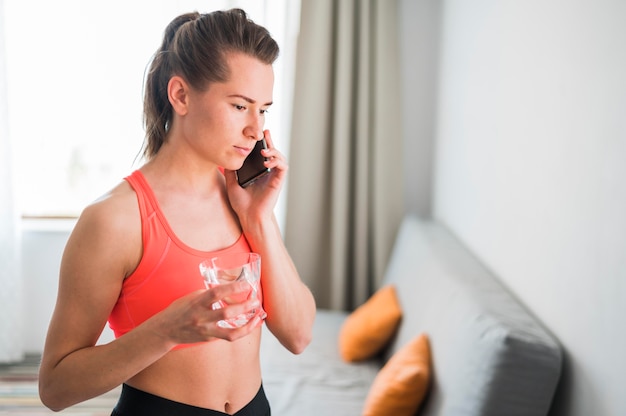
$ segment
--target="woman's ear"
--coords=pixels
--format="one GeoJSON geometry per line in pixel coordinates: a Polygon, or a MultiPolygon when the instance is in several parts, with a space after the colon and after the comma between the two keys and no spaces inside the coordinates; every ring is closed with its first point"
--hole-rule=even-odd
{"type": "Polygon", "coordinates": [[[178,76],[174,76],[169,80],[167,89],[168,95],[168,99],[172,106],[175,113],[182,116],[186,115],[188,110],[188,105],[189,89],[188,85],[182,77],[178,76]]]}

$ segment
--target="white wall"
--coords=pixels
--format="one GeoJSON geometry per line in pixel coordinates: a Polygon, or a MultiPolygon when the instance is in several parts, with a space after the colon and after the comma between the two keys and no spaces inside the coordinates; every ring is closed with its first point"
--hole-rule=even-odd
{"type": "MultiPolygon", "coordinates": [[[[48,325],[55,305],[58,287],[59,268],[62,254],[70,232],[74,225],[74,221],[35,221],[24,221],[22,225],[22,267],[24,301],[23,302],[24,311],[22,319],[23,325],[23,343],[24,351],[28,353],[42,353],[48,325]]],[[[107,326],[99,342],[107,342],[113,339],[112,331],[107,326]]]]}
{"type": "Polygon", "coordinates": [[[440,47],[440,26],[441,4],[440,0],[399,0],[399,14],[398,18],[400,30],[406,32],[406,36],[400,35],[399,42],[401,50],[402,104],[402,127],[404,134],[404,164],[408,169],[406,182],[411,184],[405,191],[405,201],[407,210],[428,218],[432,213],[432,182],[435,118],[440,47]]]}
{"type": "MultiPolygon", "coordinates": [[[[626,2],[619,0],[537,0],[515,1],[489,0],[450,0],[442,2],[436,123],[433,195],[433,216],[449,227],[516,295],[560,340],[565,350],[564,373],[551,414],[574,416],[626,414],[626,332],[621,322],[626,314],[626,83],[626,2]]],[[[405,24],[402,36],[415,36],[417,29],[405,24]]],[[[431,4],[431,1],[403,0],[403,7],[412,4],[431,4]]]]}
{"type": "Polygon", "coordinates": [[[67,227],[53,228],[45,228],[41,230],[30,228],[27,224],[22,231],[22,268],[24,300],[23,305],[24,309],[23,318],[24,348],[27,353],[38,353],[42,351],[48,324],[54,307],[57,291],[60,260],[68,235],[67,227]]]}

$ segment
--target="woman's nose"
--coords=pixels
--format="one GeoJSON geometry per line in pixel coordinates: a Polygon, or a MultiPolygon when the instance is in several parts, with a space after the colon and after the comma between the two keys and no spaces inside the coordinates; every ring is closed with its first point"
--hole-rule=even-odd
{"type": "Polygon", "coordinates": [[[253,138],[258,141],[262,139],[264,135],[263,130],[263,121],[258,117],[253,117],[249,122],[246,127],[244,133],[248,137],[253,138]]]}

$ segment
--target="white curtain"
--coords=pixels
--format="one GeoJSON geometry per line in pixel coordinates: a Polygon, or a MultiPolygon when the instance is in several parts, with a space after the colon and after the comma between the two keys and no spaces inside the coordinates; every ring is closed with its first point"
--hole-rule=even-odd
{"type": "Polygon", "coordinates": [[[13,178],[8,124],[7,91],[5,63],[4,1],[0,0],[0,312],[0,362],[13,362],[21,360],[23,356],[22,345],[22,296],[19,261],[20,244],[17,212],[13,195],[13,178]]]}

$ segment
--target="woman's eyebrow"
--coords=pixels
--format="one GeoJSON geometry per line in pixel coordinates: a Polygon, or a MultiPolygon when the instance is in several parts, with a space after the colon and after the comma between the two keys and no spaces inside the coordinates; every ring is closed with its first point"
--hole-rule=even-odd
{"type": "MultiPolygon", "coordinates": [[[[251,104],[256,104],[256,101],[253,99],[243,95],[239,94],[232,94],[227,97],[232,98],[240,98],[251,104]]],[[[274,103],[271,101],[266,103],[265,102],[264,106],[270,106],[274,103]]]]}

